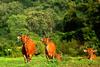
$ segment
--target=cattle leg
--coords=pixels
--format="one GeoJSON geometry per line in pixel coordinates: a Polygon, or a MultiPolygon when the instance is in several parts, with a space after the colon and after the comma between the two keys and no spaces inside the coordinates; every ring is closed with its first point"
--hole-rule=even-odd
{"type": "Polygon", "coordinates": [[[26,64],[27,60],[27,59],[25,55],[24,56],[24,61],[26,64]]]}
{"type": "Polygon", "coordinates": [[[46,57],[48,63],[49,59],[48,52],[45,46],[45,53],[44,53],[46,57]]]}
{"type": "Polygon", "coordinates": [[[28,62],[30,62],[32,57],[32,55],[29,55],[28,58],[28,62]]]}
{"type": "Polygon", "coordinates": [[[46,54],[47,61],[48,63],[49,59],[48,54],[47,56],[46,54]]]}

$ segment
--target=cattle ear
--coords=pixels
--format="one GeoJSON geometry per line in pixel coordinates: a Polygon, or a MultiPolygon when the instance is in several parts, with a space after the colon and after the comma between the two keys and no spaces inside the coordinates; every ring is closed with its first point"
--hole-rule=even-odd
{"type": "Polygon", "coordinates": [[[20,39],[22,37],[18,36],[17,39],[20,39]]]}
{"type": "Polygon", "coordinates": [[[93,50],[93,52],[97,52],[97,50],[93,50]]]}
{"type": "Polygon", "coordinates": [[[43,38],[39,39],[42,41],[43,41],[43,38]]]}
{"type": "Polygon", "coordinates": [[[84,50],[84,52],[87,52],[87,50],[84,50]]]}

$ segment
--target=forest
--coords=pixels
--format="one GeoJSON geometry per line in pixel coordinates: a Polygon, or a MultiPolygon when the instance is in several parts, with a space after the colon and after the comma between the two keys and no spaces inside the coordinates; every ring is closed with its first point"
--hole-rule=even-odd
{"type": "Polygon", "coordinates": [[[21,41],[17,39],[17,36],[20,34],[25,34],[29,35],[32,40],[37,44],[38,53],[39,53],[42,55],[44,52],[44,46],[40,39],[45,36],[45,37],[50,37],[56,44],[57,48],[57,52],[62,54],[65,55],[65,54],[71,56],[80,56],[84,55],[83,49],[90,47],[97,50],[96,54],[99,56],[100,54],[100,29],[99,31],[100,25],[100,0],[0,0],[0,56],[6,57],[4,56],[14,57],[18,57],[22,56],[21,49],[22,45],[21,41]],[[44,34],[45,32],[45,35],[44,34]]]}

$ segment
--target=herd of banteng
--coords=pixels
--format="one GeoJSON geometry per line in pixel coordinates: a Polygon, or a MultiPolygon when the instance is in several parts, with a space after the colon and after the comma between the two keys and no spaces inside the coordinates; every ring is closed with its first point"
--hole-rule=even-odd
{"type": "MultiPolygon", "coordinates": [[[[35,42],[31,39],[30,39],[28,35],[20,35],[19,37],[18,35],[18,40],[19,38],[22,42],[23,43],[22,48],[22,53],[24,57],[25,62],[30,62],[32,58],[33,55],[36,54],[37,50],[36,51],[36,46],[35,42]]],[[[45,45],[45,54],[47,59],[51,59],[55,58],[59,61],[62,61],[62,57],[61,54],[57,53],[56,50],[56,46],[54,42],[49,38],[44,37],[44,38],[41,39],[42,43],[46,44],[45,45]]],[[[87,52],[87,56],[86,57],[90,60],[94,60],[96,58],[96,54],[94,53],[97,51],[92,49],[94,48],[88,48],[83,51],[86,52],[87,52]]]]}

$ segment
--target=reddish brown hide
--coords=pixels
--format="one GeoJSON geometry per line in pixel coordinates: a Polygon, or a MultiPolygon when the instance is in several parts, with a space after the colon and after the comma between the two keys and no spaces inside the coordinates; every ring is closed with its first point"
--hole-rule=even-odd
{"type": "Polygon", "coordinates": [[[54,57],[56,53],[56,47],[54,43],[48,38],[43,38],[42,41],[46,46],[45,49],[45,53],[48,58],[54,58],[54,57]]]}
{"type": "Polygon", "coordinates": [[[34,42],[26,35],[22,35],[17,38],[21,39],[22,43],[23,43],[22,48],[22,53],[24,56],[25,63],[26,62],[30,62],[31,58],[32,60],[32,54],[33,56],[36,52],[36,47],[34,46],[36,46],[34,42]]]}
{"type": "Polygon", "coordinates": [[[42,38],[42,41],[45,45],[45,53],[47,58],[51,59],[55,58],[59,60],[61,60],[61,55],[56,53],[56,46],[54,42],[49,38],[42,38]]]}
{"type": "Polygon", "coordinates": [[[94,60],[96,58],[96,54],[94,53],[98,50],[93,50],[93,48],[88,48],[85,50],[83,51],[87,53],[87,58],[90,60],[94,60]]]}
{"type": "Polygon", "coordinates": [[[57,59],[60,61],[62,61],[62,57],[61,54],[56,54],[55,57],[57,59]]]}

